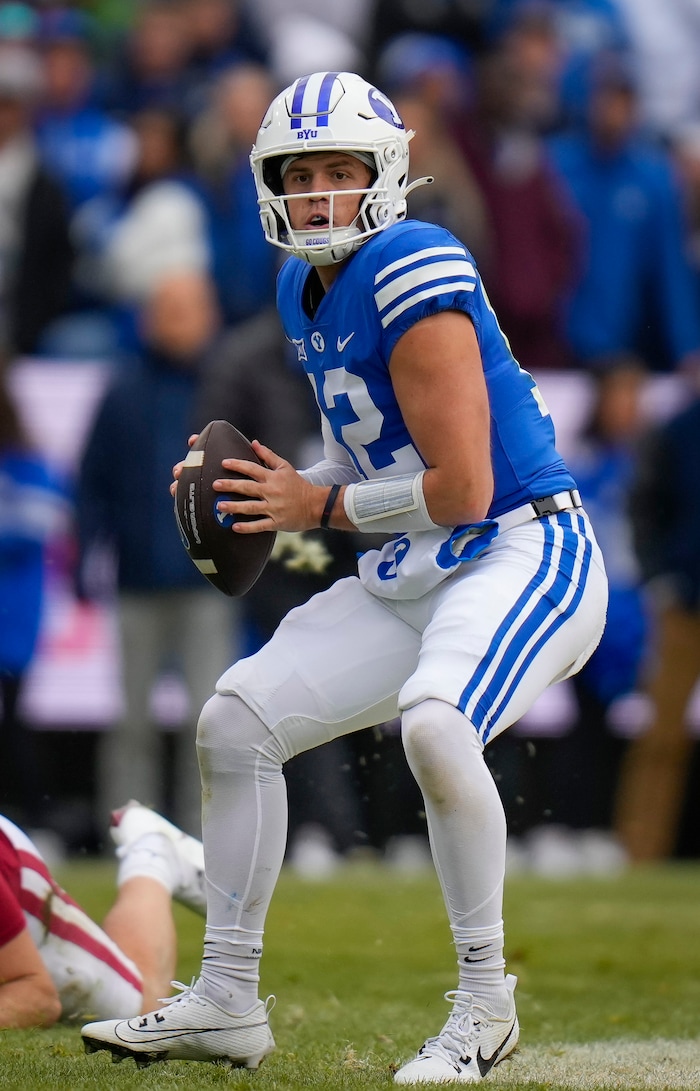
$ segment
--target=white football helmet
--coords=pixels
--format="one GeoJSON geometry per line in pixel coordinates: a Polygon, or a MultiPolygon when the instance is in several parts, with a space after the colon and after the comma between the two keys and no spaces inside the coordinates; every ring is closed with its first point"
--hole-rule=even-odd
{"type": "Polygon", "coordinates": [[[319,72],[298,79],[273,101],[263,121],[250,157],[264,234],[270,243],[315,265],[329,265],[343,260],[373,235],[406,216],[408,187],[409,141],[414,134],[406,130],[394,106],[385,95],[355,73],[319,72]],[[290,156],[329,151],[361,152],[363,161],[373,164],[374,177],[368,189],[343,191],[344,195],[356,192],[363,195],[357,216],[350,227],[333,228],[333,194],[328,194],[331,212],[329,225],[313,231],[293,231],[282,186],[281,166],[290,156]]]}

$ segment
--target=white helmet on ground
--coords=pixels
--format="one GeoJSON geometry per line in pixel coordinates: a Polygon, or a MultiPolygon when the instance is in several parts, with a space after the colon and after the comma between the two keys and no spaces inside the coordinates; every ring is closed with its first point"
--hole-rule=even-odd
{"type": "Polygon", "coordinates": [[[385,95],[355,73],[319,72],[298,79],[273,101],[261,125],[250,159],[257,190],[262,225],[267,241],[315,265],[329,265],[343,260],[374,234],[405,218],[409,159],[408,144],[414,132],[406,130],[394,106],[385,95]],[[370,165],[373,177],[367,189],[343,192],[363,194],[358,214],[351,226],[334,228],[332,222],[318,230],[292,231],[286,199],[282,195],[282,165],[293,157],[312,152],[344,151],[370,165]]]}

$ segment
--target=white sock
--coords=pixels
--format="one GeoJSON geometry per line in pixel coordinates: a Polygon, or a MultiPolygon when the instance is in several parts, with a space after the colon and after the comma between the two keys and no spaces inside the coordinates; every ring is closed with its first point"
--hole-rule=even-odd
{"type": "Polygon", "coordinates": [[[509,995],[505,988],[504,936],[502,922],[499,927],[491,928],[467,929],[453,929],[458,959],[458,991],[468,993],[484,1001],[496,1015],[507,1015],[509,1006],[509,995]]]}
{"type": "Polygon", "coordinates": [[[201,975],[196,991],[213,1000],[226,1010],[238,1014],[246,1011],[258,1000],[259,968],[262,951],[262,932],[247,932],[240,928],[214,928],[210,926],[206,929],[201,975]]]}
{"type": "Polygon", "coordinates": [[[165,834],[157,832],[148,832],[128,846],[119,848],[117,852],[119,863],[116,885],[120,886],[127,880],[139,876],[152,878],[159,882],[172,894],[180,879],[180,868],[175,847],[165,834]]]}

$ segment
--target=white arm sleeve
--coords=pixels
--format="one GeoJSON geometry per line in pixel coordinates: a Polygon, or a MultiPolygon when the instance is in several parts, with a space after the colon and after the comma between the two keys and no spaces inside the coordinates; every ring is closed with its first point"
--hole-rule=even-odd
{"type": "Polygon", "coordinates": [[[321,461],[308,468],[298,471],[306,480],[315,485],[331,485],[336,484],[345,485],[363,480],[362,476],[358,471],[347,450],[335,440],[328,423],[323,417],[322,424],[322,433],[325,458],[321,461]]]}
{"type": "Polygon", "coordinates": [[[298,471],[301,476],[314,485],[330,485],[335,484],[346,485],[361,480],[360,476],[354,466],[342,461],[336,461],[329,459],[324,459],[313,466],[303,470],[298,471]]]}

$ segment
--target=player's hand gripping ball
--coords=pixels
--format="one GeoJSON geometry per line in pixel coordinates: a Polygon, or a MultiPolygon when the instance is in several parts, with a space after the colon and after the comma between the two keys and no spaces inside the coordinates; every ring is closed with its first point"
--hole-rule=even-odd
{"type": "MultiPolygon", "coordinates": [[[[269,559],[276,537],[274,530],[241,536],[230,530],[234,517],[220,513],[217,507],[218,500],[245,499],[234,494],[216,492],[211,485],[220,477],[243,477],[221,467],[223,458],[234,458],[260,462],[249,441],[232,425],[222,419],[209,423],[202,431],[186,457],[175,493],[175,515],[184,546],[196,567],[214,586],[227,595],[237,597],[244,595],[259,578],[269,559]]],[[[235,522],[257,518],[250,515],[237,515],[235,522]]]]}

